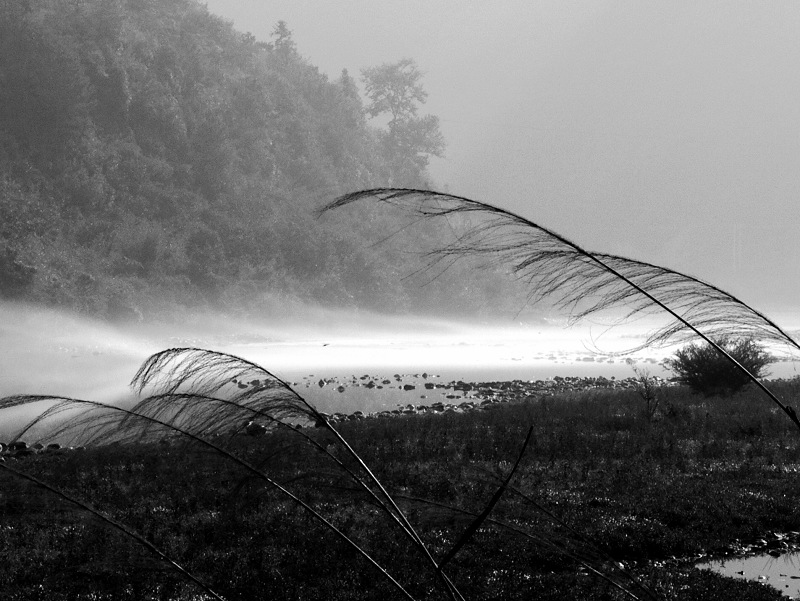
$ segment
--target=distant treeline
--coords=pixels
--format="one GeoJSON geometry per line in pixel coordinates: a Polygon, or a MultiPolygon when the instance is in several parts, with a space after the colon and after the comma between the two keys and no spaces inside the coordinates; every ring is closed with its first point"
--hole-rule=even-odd
{"type": "MultiPolygon", "coordinates": [[[[346,69],[333,81],[302,57],[286,24],[279,21],[268,44],[238,31],[194,0],[0,0],[0,297],[67,307],[107,317],[134,317],[172,307],[177,311],[198,307],[255,310],[269,299],[290,299],[401,312],[489,313],[499,308],[520,309],[521,299],[503,292],[504,276],[491,271],[474,272],[458,265],[433,281],[404,278],[421,259],[408,256],[409,233],[375,246],[368,243],[369,234],[391,234],[393,225],[368,212],[317,219],[315,209],[341,193],[374,186],[430,187],[426,171],[429,155],[443,155],[444,145],[436,117],[415,113],[425,97],[416,65],[410,59],[365,70],[360,79],[366,95],[346,69]],[[406,104],[392,102],[398,80],[403,80],[406,104]],[[373,116],[389,126],[371,125],[373,116]]],[[[434,240],[438,232],[421,230],[413,234],[434,240]]]]}

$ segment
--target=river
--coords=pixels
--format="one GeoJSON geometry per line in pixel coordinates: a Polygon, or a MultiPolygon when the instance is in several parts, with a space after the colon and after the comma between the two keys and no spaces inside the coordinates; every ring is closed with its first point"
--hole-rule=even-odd
{"type": "MultiPolygon", "coordinates": [[[[432,381],[444,383],[451,381],[539,380],[560,376],[597,376],[624,378],[634,375],[626,359],[633,359],[652,375],[670,376],[661,363],[675,349],[650,349],[623,357],[610,354],[637,347],[651,329],[644,325],[611,328],[595,323],[571,328],[556,322],[517,323],[510,320],[489,325],[418,317],[388,317],[370,313],[313,310],[287,320],[255,320],[214,315],[190,319],[181,324],[135,324],[115,325],[64,312],[7,303],[0,305],[0,397],[16,394],[62,395],[103,402],[115,402],[132,397],[128,384],[140,365],[150,355],[166,348],[192,346],[234,354],[255,362],[296,386],[297,390],[324,411],[376,411],[407,403],[425,403],[418,389],[411,395],[398,383],[420,382],[424,373],[432,381]],[[321,381],[361,382],[364,375],[379,383],[388,378],[392,384],[379,390],[347,385],[345,392],[334,392],[339,386],[317,385],[321,381]]],[[[798,372],[794,363],[783,362],[772,367],[774,377],[791,377],[798,372]]]]}

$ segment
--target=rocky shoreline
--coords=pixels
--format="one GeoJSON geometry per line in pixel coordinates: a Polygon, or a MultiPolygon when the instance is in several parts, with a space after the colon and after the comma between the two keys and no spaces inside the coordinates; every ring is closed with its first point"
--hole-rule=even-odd
{"type": "MultiPolygon", "coordinates": [[[[340,393],[344,393],[350,387],[363,387],[369,389],[385,389],[390,388],[408,393],[422,391],[421,398],[426,399],[425,403],[398,403],[395,409],[370,412],[357,411],[350,413],[322,413],[332,423],[373,418],[395,417],[405,415],[456,413],[491,409],[494,405],[535,396],[552,396],[595,389],[614,390],[635,389],[642,385],[638,377],[629,377],[622,379],[599,377],[556,377],[544,380],[519,380],[480,382],[451,381],[445,384],[428,381],[439,377],[424,374],[396,374],[390,378],[383,378],[366,375],[349,379],[335,378],[320,378],[315,384],[321,388],[330,386],[340,393]],[[429,402],[429,395],[439,394],[443,400],[429,402]]],[[[675,386],[675,382],[656,376],[649,376],[655,386],[675,386]]],[[[311,382],[306,382],[307,387],[311,386],[311,382]]]]}
{"type": "MultiPolygon", "coordinates": [[[[355,411],[351,413],[321,413],[331,423],[372,419],[431,414],[461,414],[469,412],[490,410],[497,405],[535,396],[542,397],[596,389],[610,390],[634,389],[641,384],[638,378],[630,377],[622,379],[599,377],[556,377],[544,380],[518,380],[479,382],[451,381],[446,383],[434,382],[440,376],[424,373],[420,374],[395,374],[389,378],[366,375],[343,378],[318,378],[307,376],[304,383],[294,382],[294,388],[316,386],[321,388],[330,387],[340,393],[346,392],[348,388],[360,387],[379,390],[393,389],[402,393],[417,393],[426,403],[398,403],[394,409],[371,412],[355,411]],[[439,395],[443,399],[431,402],[432,395],[439,395]]],[[[83,447],[62,447],[57,444],[28,444],[23,441],[14,441],[8,444],[0,442],[0,461],[7,459],[18,459],[41,454],[59,454],[75,450],[83,450],[83,447]]],[[[256,436],[265,434],[270,428],[257,422],[248,423],[241,433],[256,436]]],[[[238,387],[243,388],[263,386],[260,381],[244,382],[236,381],[238,387]]],[[[666,386],[674,383],[657,376],[650,376],[657,386],[666,386]]],[[[319,422],[315,424],[295,424],[299,426],[323,425],[319,422]]]]}

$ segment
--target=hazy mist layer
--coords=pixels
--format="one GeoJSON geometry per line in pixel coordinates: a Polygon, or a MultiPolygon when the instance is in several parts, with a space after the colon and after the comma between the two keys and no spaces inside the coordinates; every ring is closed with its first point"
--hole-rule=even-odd
{"type": "Polygon", "coordinates": [[[233,21],[235,26],[267,42],[278,19],[287,21],[301,54],[334,78],[345,68],[356,77],[362,68],[412,57],[425,73],[424,85],[429,94],[425,110],[439,117],[447,146],[445,159],[433,159],[430,170],[437,185],[459,194],[515,210],[592,250],[621,254],[686,272],[714,283],[763,309],[793,308],[800,293],[799,240],[794,231],[800,219],[800,170],[799,40],[800,4],[793,2],[693,2],[645,3],[632,1],[459,3],[448,0],[432,0],[411,10],[400,1],[329,3],[303,1],[258,3],[247,0],[209,0],[209,10],[233,21]]]}
{"type": "MultiPolygon", "coordinates": [[[[252,361],[292,384],[296,391],[323,411],[368,412],[442,400],[423,391],[420,378],[437,383],[456,381],[540,380],[560,376],[626,378],[635,375],[626,359],[632,358],[652,375],[671,376],[660,362],[675,349],[663,348],[619,355],[641,344],[653,325],[642,321],[612,328],[597,321],[567,328],[564,322],[469,324],[410,316],[394,317],[362,312],[335,311],[317,307],[295,307],[288,317],[266,316],[260,321],[208,314],[170,324],[112,324],[56,310],[10,303],[0,303],[0,397],[18,394],[57,395],[114,404],[134,399],[128,383],[144,360],[153,353],[173,347],[196,347],[229,353],[252,361]],[[383,390],[358,387],[363,375],[377,381],[392,380],[383,390]],[[402,383],[416,383],[419,389],[412,393],[404,392],[402,383]],[[349,383],[343,395],[335,383],[349,383]]],[[[32,417],[33,407],[24,412],[6,412],[0,432],[0,440],[32,417]]],[[[798,367],[789,361],[772,365],[772,377],[796,377],[798,367]]],[[[790,329],[796,329],[800,315],[781,314],[774,316],[790,329]]]]}
{"type": "Polygon", "coordinates": [[[606,327],[568,329],[559,324],[532,324],[477,325],[414,317],[393,317],[309,307],[287,319],[271,318],[262,322],[221,316],[204,315],[180,324],[138,324],[116,325],[50,309],[8,303],[0,304],[0,396],[23,393],[67,395],[107,402],[128,395],[127,385],[141,363],[151,354],[166,348],[192,346],[232,353],[253,360],[282,378],[295,379],[312,374],[323,376],[370,373],[425,372],[455,379],[510,379],[532,379],[549,377],[559,372],[558,360],[562,371],[574,371],[568,364],[580,361],[578,368],[589,372],[607,358],[594,353],[593,347],[611,353],[635,346],[644,332],[622,330],[607,334],[606,327]]]}

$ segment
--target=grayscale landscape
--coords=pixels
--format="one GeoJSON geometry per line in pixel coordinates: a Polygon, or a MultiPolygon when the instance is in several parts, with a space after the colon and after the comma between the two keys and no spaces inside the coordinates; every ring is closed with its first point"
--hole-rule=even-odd
{"type": "Polygon", "coordinates": [[[502,2],[254,2],[247,0],[35,0],[0,3],[0,596],[3,600],[412,599],[633,599],[688,600],[800,598],[800,471],[798,251],[800,7],[791,2],[502,2]]]}

